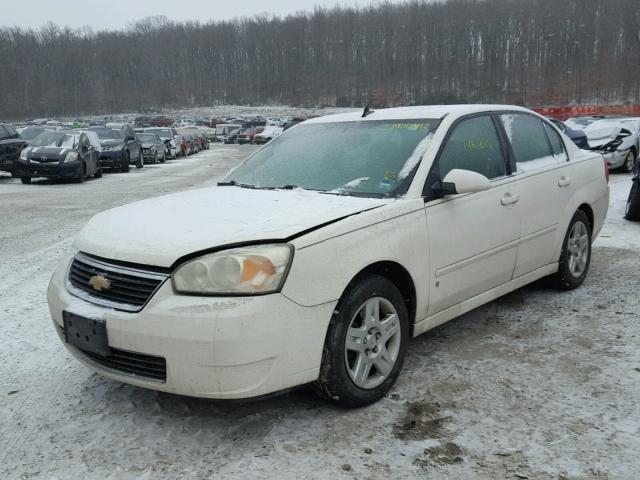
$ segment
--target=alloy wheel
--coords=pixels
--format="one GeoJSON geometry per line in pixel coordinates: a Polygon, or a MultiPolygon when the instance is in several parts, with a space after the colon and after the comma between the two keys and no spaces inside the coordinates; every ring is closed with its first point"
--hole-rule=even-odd
{"type": "Polygon", "coordinates": [[[360,306],[351,320],[347,331],[345,345],[345,356],[346,366],[350,377],[356,386],[363,389],[371,389],[377,387],[390,375],[397,360],[400,349],[401,339],[400,321],[396,310],[392,303],[383,297],[374,297],[369,299],[360,306]]]}
{"type": "Polygon", "coordinates": [[[589,236],[587,227],[583,222],[579,221],[573,225],[567,241],[568,263],[569,271],[574,278],[579,278],[584,272],[587,266],[589,251],[589,236]]]}

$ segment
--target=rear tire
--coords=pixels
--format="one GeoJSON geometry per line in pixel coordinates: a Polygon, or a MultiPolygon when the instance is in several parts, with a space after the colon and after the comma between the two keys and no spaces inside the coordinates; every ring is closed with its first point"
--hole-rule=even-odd
{"type": "Polygon", "coordinates": [[[99,166],[95,174],[94,173],[94,178],[101,178],[103,175],[103,171],[102,166],[99,166]]]}
{"type": "Polygon", "coordinates": [[[377,275],[372,275],[363,278],[350,286],[343,295],[330,321],[324,345],[319,377],[316,383],[316,391],[322,397],[341,406],[356,407],[370,404],[382,398],[394,384],[402,368],[406,353],[409,334],[409,319],[404,299],[395,285],[385,278],[377,275]]]}
{"type": "Polygon", "coordinates": [[[33,177],[20,177],[21,182],[24,184],[31,184],[32,178],[33,177]]]}
{"type": "Polygon", "coordinates": [[[640,221],[640,178],[634,177],[632,180],[632,185],[627,202],[626,207],[625,215],[625,219],[632,221],[640,221]]]}
{"type": "Polygon", "coordinates": [[[570,223],[564,239],[557,272],[549,277],[552,286],[557,289],[562,290],[572,290],[578,287],[584,282],[589,270],[591,255],[591,227],[589,219],[582,210],[577,210],[570,223]]]}

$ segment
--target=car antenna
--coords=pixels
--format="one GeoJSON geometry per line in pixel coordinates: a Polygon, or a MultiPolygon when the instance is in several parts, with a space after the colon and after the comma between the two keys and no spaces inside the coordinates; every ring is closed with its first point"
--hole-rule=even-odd
{"type": "Polygon", "coordinates": [[[363,118],[364,118],[369,115],[375,112],[374,110],[370,110],[370,109],[369,105],[366,105],[363,112],[362,117],[363,118]]]}

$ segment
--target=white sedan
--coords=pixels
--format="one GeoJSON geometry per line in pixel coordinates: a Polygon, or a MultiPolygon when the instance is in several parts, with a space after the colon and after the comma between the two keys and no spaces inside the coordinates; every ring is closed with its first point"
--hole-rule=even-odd
{"type": "Polygon", "coordinates": [[[324,398],[348,406],[366,405],[384,396],[399,376],[410,338],[544,276],[560,290],[580,287],[589,270],[591,244],[603,225],[608,204],[608,170],[600,154],[580,150],[541,115],[513,106],[465,105],[401,108],[326,116],[301,123],[260,149],[230,173],[218,186],[146,200],[100,213],[81,231],[74,244],[77,253],[63,261],[51,279],[47,297],[55,328],[70,353],[88,367],[108,377],[142,387],[191,396],[224,399],[255,397],[313,383],[324,398]]]}

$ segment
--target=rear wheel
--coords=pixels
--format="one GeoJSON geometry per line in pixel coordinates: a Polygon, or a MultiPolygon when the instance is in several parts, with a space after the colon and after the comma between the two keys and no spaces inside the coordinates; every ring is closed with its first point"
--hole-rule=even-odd
{"type": "Polygon", "coordinates": [[[384,396],[395,383],[404,362],[409,334],[409,323],[407,310],[402,296],[394,284],[380,276],[372,275],[363,278],[348,288],[344,294],[330,322],[324,346],[319,378],[316,385],[319,395],[335,403],[345,406],[354,407],[362,406],[375,402],[384,396]]]}
{"type": "Polygon", "coordinates": [[[634,177],[632,180],[632,185],[626,205],[625,216],[626,220],[636,221],[640,221],[640,178],[634,177]]]}
{"type": "Polygon", "coordinates": [[[99,165],[97,170],[94,175],[94,178],[101,178],[103,175],[103,170],[101,165],[99,165]]]}
{"type": "Polygon", "coordinates": [[[586,277],[590,266],[591,250],[591,228],[589,220],[587,216],[582,210],[577,210],[571,221],[564,240],[559,262],[559,267],[557,272],[550,277],[553,286],[558,289],[563,290],[571,290],[580,286],[586,277]]]}
{"type": "Polygon", "coordinates": [[[21,182],[24,184],[30,184],[32,180],[32,177],[20,177],[21,182]]]}

